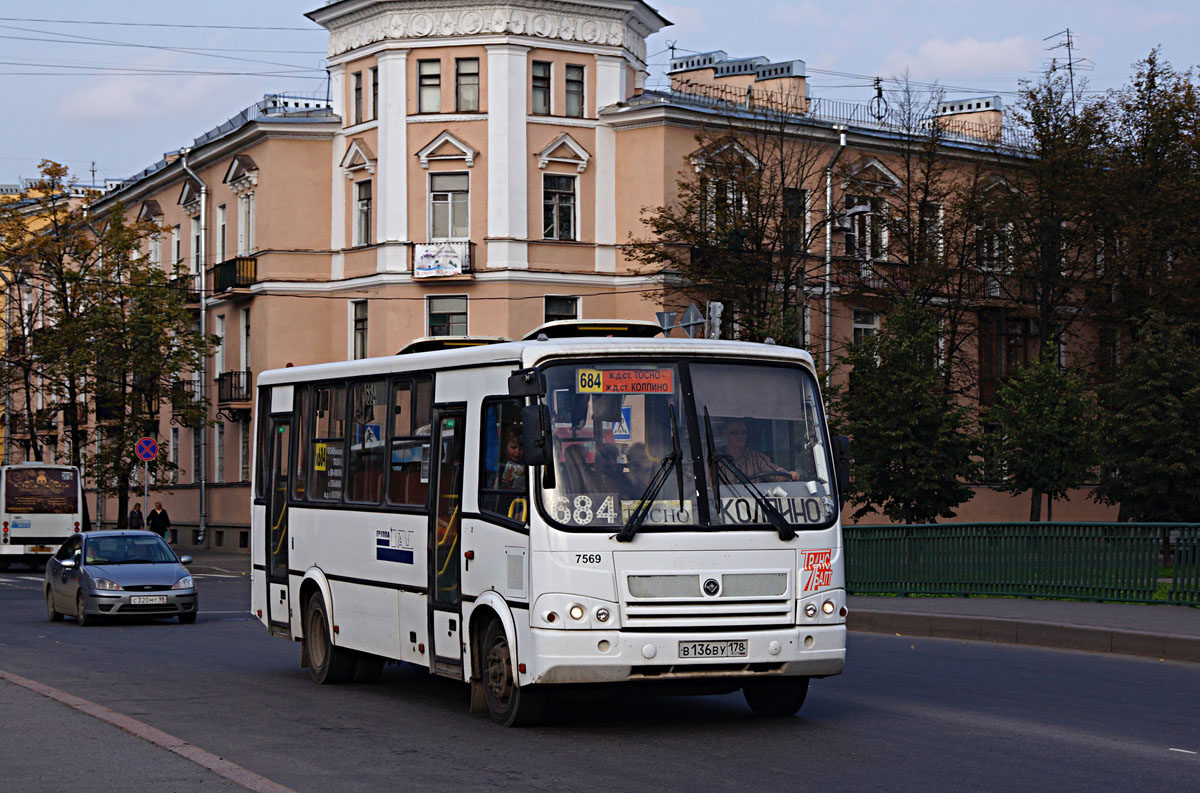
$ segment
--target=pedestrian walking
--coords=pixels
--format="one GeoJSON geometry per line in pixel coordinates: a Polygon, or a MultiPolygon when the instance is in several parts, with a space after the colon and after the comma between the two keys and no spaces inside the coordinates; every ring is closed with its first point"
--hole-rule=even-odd
{"type": "Polygon", "coordinates": [[[131,530],[142,530],[145,526],[144,519],[140,503],[135,501],[128,517],[127,528],[131,530]]]}
{"type": "Polygon", "coordinates": [[[168,540],[169,531],[171,524],[169,515],[160,502],[155,502],[155,506],[150,512],[146,520],[148,529],[157,533],[165,540],[168,540]]]}

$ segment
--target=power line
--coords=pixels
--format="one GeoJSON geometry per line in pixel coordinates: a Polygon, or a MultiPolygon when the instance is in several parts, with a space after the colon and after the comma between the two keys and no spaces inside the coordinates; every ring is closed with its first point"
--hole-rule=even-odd
{"type": "Polygon", "coordinates": [[[273,31],[328,32],[324,29],[319,27],[240,26],[230,25],[134,22],[99,21],[95,20],[72,20],[37,18],[0,17],[0,21],[63,24],[120,26],[133,27],[152,27],[190,29],[273,31]]]}
{"type": "MultiPolygon", "coordinates": [[[[195,47],[187,47],[185,50],[199,52],[225,52],[295,54],[315,55],[324,58],[326,53],[322,50],[301,50],[229,48],[195,47]]],[[[141,47],[148,45],[128,44],[117,42],[64,40],[59,38],[46,38],[27,36],[14,36],[0,35],[0,39],[67,44],[77,44],[94,46],[141,47]]]]}

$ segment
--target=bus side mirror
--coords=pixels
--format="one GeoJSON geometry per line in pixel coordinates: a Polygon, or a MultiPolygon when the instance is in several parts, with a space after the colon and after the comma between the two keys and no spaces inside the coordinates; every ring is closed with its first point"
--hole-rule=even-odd
{"type": "Polygon", "coordinates": [[[543,466],[551,463],[553,458],[550,416],[548,407],[540,404],[524,406],[521,411],[522,436],[525,464],[533,466],[543,466]]]}
{"type": "Polygon", "coordinates": [[[541,398],[546,395],[547,389],[545,374],[536,368],[531,368],[513,371],[508,378],[508,389],[510,397],[530,397],[541,398]]]}
{"type": "Polygon", "coordinates": [[[850,465],[851,461],[850,450],[850,439],[846,436],[835,436],[832,441],[838,491],[841,503],[844,507],[851,485],[850,465]]]}

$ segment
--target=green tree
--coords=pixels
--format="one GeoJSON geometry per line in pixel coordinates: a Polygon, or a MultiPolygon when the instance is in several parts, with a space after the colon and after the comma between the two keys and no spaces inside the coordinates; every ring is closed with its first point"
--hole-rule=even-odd
{"type": "Polygon", "coordinates": [[[968,412],[946,396],[941,384],[944,364],[938,358],[936,316],[906,301],[886,316],[883,329],[851,346],[838,363],[852,367],[847,386],[832,397],[840,428],[852,437],[853,481],[851,500],[857,507],[855,519],[878,510],[897,523],[927,523],[939,517],[953,517],[957,506],[970,499],[976,447],[968,412]]]}
{"type": "Polygon", "coordinates": [[[1082,376],[1059,367],[1055,347],[1049,344],[1047,354],[1023,367],[999,386],[995,405],[986,410],[986,421],[994,428],[987,440],[989,455],[1004,475],[997,489],[1015,495],[1030,492],[1030,521],[1040,521],[1043,495],[1049,497],[1051,513],[1054,500],[1065,497],[1069,489],[1089,480],[1096,466],[1095,407],[1082,376]]]}
{"type": "Polygon", "coordinates": [[[1102,476],[1094,497],[1101,502],[1120,505],[1119,519],[1139,521],[1195,521],[1200,514],[1200,446],[1200,374],[1200,325],[1175,323],[1160,313],[1151,315],[1139,325],[1135,341],[1112,383],[1100,389],[1100,401],[1103,411],[1101,452],[1102,476]]]}
{"type": "MultiPolygon", "coordinates": [[[[45,160],[41,176],[19,203],[0,209],[0,238],[8,270],[21,273],[22,287],[38,298],[27,313],[25,341],[15,347],[9,362],[22,363],[28,376],[7,379],[9,403],[33,405],[39,392],[52,413],[61,413],[69,435],[70,462],[85,469],[103,494],[118,496],[123,523],[135,461],[133,445],[140,436],[156,436],[173,384],[197,368],[212,342],[198,331],[185,304],[186,294],[170,281],[173,275],[140,254],[147,241],[162,230],[153,224],[126,220],[124,208],[117,204],[106,218],[91,218],[83,201],[93,197],[75,189],[66,168],[45,160]]],[[[205,421],[205,404],[202,400],[175,407],[186,423],[197,425],[205,421]]],[[[151,474],[161,476],[175,467],[164,454],[151,464],[151,474]]],[[[31,431],[32,453],[41,455],[31,431]]]]}

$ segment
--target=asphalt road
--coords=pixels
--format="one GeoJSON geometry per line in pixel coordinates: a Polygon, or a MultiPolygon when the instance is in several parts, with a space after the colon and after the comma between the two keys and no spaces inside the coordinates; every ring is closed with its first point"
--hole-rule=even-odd
{"type": "MultiPolygon", "coordinates": [[[[563,702],[556,723],[535,729],[506,730],[467,712],[467,688],[406,665],[388,667],[381,683],[370,686],[317,686],[298,665],[298,646],[274,637],[248,615],[248,578],[200,575],[201,611],[195,626],[166,621],[78,628],[71,619],[55,624],[45,621],[39,578],[18,570],[0,574],[0,667],[134,717],[301,793],[328,791],[670,791],[1053,791],[1196,790],[1200,768],[1200,665],[1101,654],[871,634],[851,634],[847,671],[840,677],[813,682],[806,705],[796,718],[763,722],[751,716],[740,695],[649,699],[609,696],[563,702]]],[[[22,736],[8,727],[0,744],[0,768],[50,740],[89,751],[75,736],[22,736]]],[[[152,746],[126,771],[132,780],[179,759],[152,746]]],[[[18,708],[0,697],[0,725],[18,708]]],[[[228,783],[213,776],[211,790],[225,790],[228,783]]],[[[156,789],[194,789],[183,781],[156,789]]]]}

